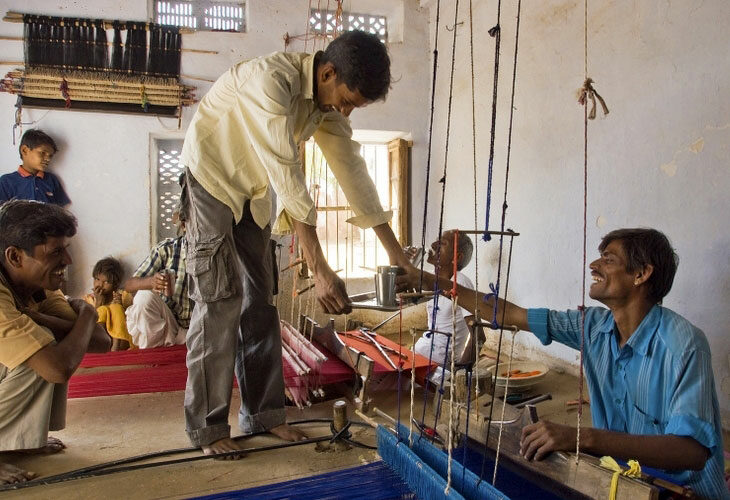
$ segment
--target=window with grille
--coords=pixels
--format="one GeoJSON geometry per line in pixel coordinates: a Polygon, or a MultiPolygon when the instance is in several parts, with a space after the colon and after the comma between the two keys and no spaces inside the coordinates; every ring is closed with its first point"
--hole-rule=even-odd
{"type": "Polygon", "coordinates": [[[178,181],[183,169],[179,162],[179,158],[182,148],[183,140],[157,140],[156,199],[156,236],[158,241],[168,238],[177,238],[177,230],[173,218],[173,214],[179,203],[181,188],[178,181]]]}
{"type": "MultiPolygon", "coordinates": [[[[389,257],[373,231],[361,229],[345,221],[354,215],[346,199],[317,144],[311,139],[304,145],[304,167],[309,191],[317,209],[317,235],[328,263],[333,270],[342,270],[340,276],[354,278],[371,276],[378,265],[389,265],[389,257]]],[[[409,146],[407,140],[398,139],[387,143],[363,143],[360,152],[366,162],[369,173],[375,184],[383,209],[393,211],[391,227],[402,245],[407,245],[407,175],[409,146]]]]}
{"type": "Polygon", "coordinates": [[[173,25],[203,31],[220,31],[245,32],[245,3],[241,1],[208,1],[204,0],[186,1],[166,1],[154,0],[154,21],[159,24],[173,25]]]}
{"type": "Polygon", "coordinates": [[[336,11],[324,9],[311,9],[309,23],[310,31],[315,34],[333,37],[342,32],[347,31],[359,30],[378,35],[381,41],[385,42],[387,39],[387,20],[385,16],[374,15],[343,12],[340,19],[337,18],[336,11]]]}

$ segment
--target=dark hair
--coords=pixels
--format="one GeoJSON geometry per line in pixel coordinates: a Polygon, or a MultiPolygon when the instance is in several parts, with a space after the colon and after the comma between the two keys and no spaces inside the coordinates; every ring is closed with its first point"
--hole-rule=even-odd
{"type": "Polygon", "coordinates": [[[359,91],[364,98],[370,101],[384,99],[390,87],[391,82],[390,61],[386,47],[376,35],[357,30],[343,33],[332,41],[321,56],[319,63],[323,64],[330,62],[335,67],[337,82],[344,82],[351,91],[359,91]]]}
{"type": "Polygon", "coordinates": [[[22,157],[21,148],[26,145],[30,149],[34,149],[42,145],[47,145],[53,148],[55,154],[58,150],[55,141],[46,133],[39,129],[28,129],[23,135],[20,142],[19,153],[22,157]]]}
{"type": "Polygon", "coordinates": [[[97,262],[94,266],[92,273],[92,278],[97,278],[101,273],[105,274],[107,279],[112,286],[113,290],[118,289],[121,283],[123,275],[123,269],[120,261],[112,257],[105,257],[97,262]]]}
{"type": "Polygon", "coordinates": [[[472,256],[473,250],[473,244],[470,237],[466,234],[460,231],[458,238],[458,244],[457,251],[458,255],[457,268],[458,270],[462,270],[470,261],[472,256]]]}
{"type": "Polygon", "coordinates": [[[649,291],[649,298],[659,304],[671,289],[678,265],[678,257],[666,236],[658,230],[646,228],[625,228],[612,231],[604,236],[599,246],[599,251],[603,252],[606,247],[614,240],[620,241],[626,255],[627,261],[626,270],[631,273],[642,269],[647,265],[653,265],[652,274],[647,282],[649,291]]]}
{"type": "Polygon", "coordinates": [[[0,205],[0,250],[4,263],[5,251],[10,245],[24,250],[27,254],[32,255],[36,246],[43,244],[51,237],[71,237],[76,234],[77,220],[69,211],[59,206],[30,200],[17,200],[13,199],[0,205]]]}

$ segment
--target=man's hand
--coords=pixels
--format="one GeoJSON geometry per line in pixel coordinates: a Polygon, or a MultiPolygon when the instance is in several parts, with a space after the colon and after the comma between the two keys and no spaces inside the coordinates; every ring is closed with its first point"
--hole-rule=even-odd
{"type": "Polygon", "coordinates": [[[326,314],[348,314],[352,311],[351,302],[348,296],[344,281],[338,277],[335,273],[329,269],[315,276],[315,290],[318,302],[326,314]]]}
{"type": "Polygon", "coordinates": [[[76,298],[72,298],[68,300],[68,301],[71,308],[76,312],[77,316],[81,316],[83,314],[93,314],[96,319],[98,319],[98,315],[94,306],[82,299],[76,298]]]}
{"type": "Polygon", "coordinates": [[[120,291],[116,290],[112,292],[112,303],[122,305],[122,295],[120,291]]]}
{"type": "Polygon", "coordinates": [[[528,460],[541,460],[554,451],[568,451],[574,449],[577,435],[576,429],[572,427],[558,424],[547,421],[541,421],[534,424],[528,425],[523,428],[520,443],[520,453],[528,460]]]}
{"type": "MultiPolygon", "coordinates": [[[[396,277],[396,291],[401,292],[419,289],[421,282],[421,270],[409,263],[400,267],[399,273],[396,277]]],[[[432,288],[435,279],[434,275],[423,271],[423,283],[425,291],[432,288]]]]}

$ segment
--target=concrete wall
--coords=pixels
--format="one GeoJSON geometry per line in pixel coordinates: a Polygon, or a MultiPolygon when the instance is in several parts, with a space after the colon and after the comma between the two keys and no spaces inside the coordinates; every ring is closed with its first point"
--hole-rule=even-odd
{"type": "MultiPolygon", "coordinates": [[[[588,262],[596,258],[600,237],[618,227],[649,226],[667,233],[681,259],[673,290],[664,303],[704,330],[712,349],[716,383],[723,411],[730,411],[729,347],[730,285],[728,218],[730,211],[730,68],[728,61],[730,3],[724,0],[697,3],[652,0],[588,1],[588,73],[610,107],[610,114],[589,123],[588,222],[588,262]]],[[[583,1],[553,0],[545,2],[522,2],[511,168],[509,182],[507,225],[522,233],[515,243],[508,298],[520,305],[564,309],[580,305],[582,280],[590,281],[588,269],[582,269],[583,153],[583,110],[576,102],[576,92],[584,81],[584,24],[583,1]]],[[[473,227],[471,94],[469,63],[468,4],[462,2],[458,29],[445,210],[445,227],[473,227]]],[[[474,1],[479,225],[484,225],[495,41],[486,33],[496,22],[495,2],[474,1]]],[[[517,2],[502,2],[502,42],[491,228],[497,228],[502,205],[517,2]]],[[[441,2],[436,130],[434,144],[438,179],[443,169],[452,33],[444,28],[454,23],[454,2],[441,2]]],[[[481,290],[496,278],[497,243],[479,244],[479,277],[481,290]]],[[[556,345],[543,349],[531,334],[521,333],[521,343],[530,351],[538,350],[577,365],[578,352],[556,345]]],[[[440,186],[432,181],[429,220],[436,220],[439,210],[440,186]]],[[[432,43],[434,38],[435,2],[421,2],[431,7],[432,43]]],[[[429,226],[428,241],[434,239],[438,226],[429,226]]],[[[474,278],[474,263],[466,271],[474,278]]]]}
{"type": "MultiPolygon", "coordinates": [[[[180,130],[177,119],[150,116],[30,109],[23,110],[24,129],[35,127],[43,129],[57,140],[60,150],[52,164],[53,171],[60,176],[72,201],[71,209],[79,219],[79,232],[72,245],[74,261],[70,275],[70,293],[79,294],[91,286],[91,267],[100,257],[110,254],[120,257],[129,272],[146,256],[152,243],[150,235],[151,201],[150,151],[153,138],[181,138],[195,110],[194,106],[185,109],[180,130]]],[[[417,1],[358,0],[345,2],[345,10],[385,15],[392,21],[389,46],[395,82],[386,102],[374,104],[352,114],[353,129],[393,130],[411,133],[416,144],[413,152],[414,162],[420,164],[425,154],[424,123],[428,112],[423,105],[428,94],[428,33],[427,10],[420,8],[417,1]]],[[[303,35],[307,25],[309,1],[304,0],[247,0],[248,32],[243,34],[201,32],[183,36],[183,47],[218,51],[217,55],[183,52],[182,65],[183,83],[197,86],[197,96],[202,97],[211,84],[191,77],[213,80],[238,60],[284,49],[284,35],[303,35]]],[[[129,20],[148,20],[150,5],[147,0],[102,0],[88,1],[56,0],[2,0],[0,4],[0,12],[14,11],[50,15],[129,20]]],[[[0,153],[4,159],[3,173],[14,170],[20,161],[10,133],[14,118],[16,97],[0,92],[0,123],[7,124],[0,146],[0,153]]],[[[23,44],[19,41],[0,41],[0,70],[7,71],[23,64],[23,44]]],[[[22,24],[0,23],[0,34],[7,36],[23,36],[22,24]]],[[[305,49],[304,41],[293,41],[288,51],[301,51],[305,49]]],[[[306,47],[311,52],[314,43],[310,41],[306,47]]],[[[315,48],[323,48],[320,40],[315,48]]]]}

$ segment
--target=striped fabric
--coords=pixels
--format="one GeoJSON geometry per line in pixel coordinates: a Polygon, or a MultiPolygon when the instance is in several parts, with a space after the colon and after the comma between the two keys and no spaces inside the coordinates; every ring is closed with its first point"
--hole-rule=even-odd
{"type": "MultiPolygon", "coordinates": [[[[727,487],[723,479],[723,452],[719,406],[715,387],[709,346],[703,332],[679,315],[657,304],[649,312],[622,349],[618,345],[618,334],[613,315],[609,310],[599,307],[586,308],[584,366],[590,394],[593,427],[638,435],[660,435],[669,434],[691,437],[711,451],[711,456],[701,471],[666,472],[676,483],[689,486],[704,498],[730,499],[727,487]]],[[[528,314],[529,329],[547,346],[554,340],[575,349],[580,349],[581,313],[577,309],[564,312],[543,309],[529,309],[528,314]]]]}
{"type": "Polygon", "coordinates": [[[137,277],[147,277],[165,269],[174,271],[176,276],[172,297],[161,296],[174,315],[181,327],[188,328],[192,306],[188,295],[187,274],[185,268],[186,250],[187,246],[184,235],[176,238],[168,238],[160,242],[151,250],[150,254],[138,267],[132,276],[137,277]]]}

